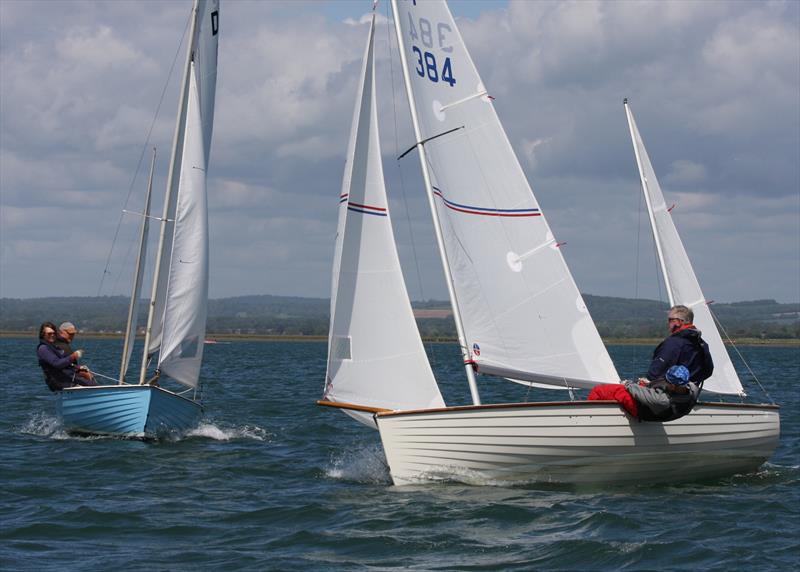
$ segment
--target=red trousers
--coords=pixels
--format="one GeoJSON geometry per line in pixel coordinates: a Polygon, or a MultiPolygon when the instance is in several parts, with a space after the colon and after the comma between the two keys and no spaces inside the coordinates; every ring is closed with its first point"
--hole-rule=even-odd
{"type": "Polygon", "coordinates": [[[611,400],[619,402],[626,411],[631,415],[638,418],[638,408],[635,401],[624,385],[620,384],[604,384],[593,387],[588,396],[588,400],[611,400]]]}

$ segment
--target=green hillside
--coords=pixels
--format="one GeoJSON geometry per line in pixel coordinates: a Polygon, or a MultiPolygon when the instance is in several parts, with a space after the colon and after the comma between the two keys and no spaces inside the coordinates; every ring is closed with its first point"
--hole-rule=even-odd
{"type": "MultiPolygon", "coordinates": [[[[327,299],[258,295],[209,300],[208,335],[327,335],[330,303],[327,299]]],[[[125,297],[62,297],[27,299],[0,298],[0,331],[35,332],[42,321],[73,321],[84,332],[117,333],[124,330],[128,301],[125,297]]],[[[785,340],[800,339],[800,304],[782,304],[770,299],[744,302],[712,304],[712,309],[730,336],[785,340]]],[[[657,301],[585,295],[585,300],[603,338],[660,338],[664,333],[667,304],[657,301]]],[[[430,338],[454,338],[455,330],[451,317],[430,317],[432,309],[434,315],[446,314],[450,304],[440,301],[426,301],[413,304],[421,315],[418,319],[422,336],[430,338]]],[[[139,325],[144,325],[146,304],[140,305],[139,325]]]]}

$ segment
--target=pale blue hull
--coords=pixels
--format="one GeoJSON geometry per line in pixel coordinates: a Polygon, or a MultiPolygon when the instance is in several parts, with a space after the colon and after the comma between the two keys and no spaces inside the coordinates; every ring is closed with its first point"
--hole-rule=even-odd
{"type": "Polygon", "coordinates": [[[92,434],[139,438],[152,438],[172,433],[181,433],[196,426],[202,414],[202,407],[199,403],[158,387],[133,385],[106,386],[69,388],[61,392],[59,402],[64,426],[67,431],[92,434]]]}

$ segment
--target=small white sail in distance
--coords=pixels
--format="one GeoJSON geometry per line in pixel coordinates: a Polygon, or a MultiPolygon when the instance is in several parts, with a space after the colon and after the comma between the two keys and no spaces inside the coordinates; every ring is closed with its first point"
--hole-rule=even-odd
{"type": "Polygon", "coordinates": [[[427,2],[394,2],[401,35],[401,49],[406,56],[409,80],[427,159],[448,262],[453,278],[456,302],[464,327],[467,347],[480,372],[555,386],[591,387],[599,383],[619,382],[619,377],[529,185],[445,2],[438,0],[427,2]]]}
{"type": "MultiPolygon", "coordinates": [[[[365,53],[359,92],[356,103],[340,200],[340,215],[333,269],[332,304],[327,373],[324,400],[385,409],[407,409],[443,407],[444,403],[430,367],[415,321],[403,278],[390,220],[381,160],[374,81],[374,16],[365,53]]],[[[347,411],[354,418],[374,428],[370,417],[362,413],[347,411]]]]}
{"type": "Polygon", "coordinates": [[[671,211],[667,206],[660,186],[627,100],[625,100],[625,109],[640,175],[641,183],[650,216],[651,224],[671,305],[681,304],[690,308],[694,313],[694,323],[702,333],[702,337],[708,344],[714,363],[714,374],[704,382],[703,389],[714,393],[744,395],[744,390],[719,333],[688,256],[672,219],[671,211]]]}

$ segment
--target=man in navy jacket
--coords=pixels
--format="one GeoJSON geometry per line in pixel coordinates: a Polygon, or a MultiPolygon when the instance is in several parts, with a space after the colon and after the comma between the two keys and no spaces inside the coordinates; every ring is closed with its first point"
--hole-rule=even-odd
{"type": "Polygon", "coordinates": [[[671,334],[655,348],[653,358],[647,373],[647,381],[651,382],[663,380],[668,369],[675,365],[684,365],[689,371],[691,381],[699,386],[713,373],[714,365],[708,346],[692,322],[694,317],[692,310],[682,305],[676,305],[669,310],[668,317],[668,326],[671,334]]]}

